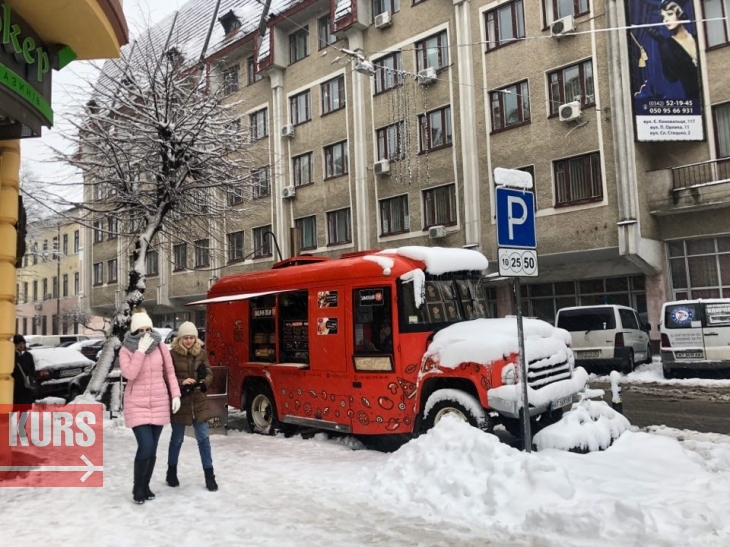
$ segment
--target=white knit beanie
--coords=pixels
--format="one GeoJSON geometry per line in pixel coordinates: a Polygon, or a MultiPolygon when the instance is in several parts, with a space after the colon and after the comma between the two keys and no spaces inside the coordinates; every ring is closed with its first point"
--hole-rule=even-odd
{"type": "Polygon", "coordinates": [[[130,327],[130,332],[133,334],[137,332],[140,328],[147,327],[151,329],[153,326],[152,320],[146,312],[137,312],[132,315],[130,327]]]}
{"type": "Polygon", "coordinates": [[[178,328],[176,336],[179,338],[186,336],[195,336],[197,339],[198,331],[195,325],[192,322],[188,321],[180,325],[180,327],[178,328]]]}

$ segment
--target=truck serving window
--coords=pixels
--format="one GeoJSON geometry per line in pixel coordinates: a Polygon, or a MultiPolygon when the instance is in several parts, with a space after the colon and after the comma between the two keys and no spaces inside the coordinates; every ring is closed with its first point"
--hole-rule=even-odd
{"type": "Polygon", "coordinates": [[[263,296],[250,299],[250,333],[251,339],[249,360],[253,361],[264,362],[276,362],[276,333],[275,328],[276,306],[276,295],[270,294],[263,296]]]}
{"type": "Polygon", "coordinates": [[[279,295],[280,347],[280,362],[309,364],[308,311],[308,290],[288,292],[279,295]]]}
{"type": "Polygon", "coordinates": [[[414,282],[400,282],[400,289],[402,293],[402,325],[408,330],[429,330],[435,325],[442,325],[461,321],[487,317],[485,293],[479,280],[466,278],[449,279],[426,276],[424,284],[424,296],[421,305],[417,307],[414,292],[414,282]],[[424,328],[411,328],[419,326],[424,328]]]}

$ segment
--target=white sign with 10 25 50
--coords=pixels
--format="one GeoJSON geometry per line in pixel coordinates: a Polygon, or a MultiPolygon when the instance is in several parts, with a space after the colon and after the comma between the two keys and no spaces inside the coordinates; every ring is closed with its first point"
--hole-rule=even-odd
{"type": "Polygon", "coordinates": [[[533,249],[524,249],[498,248],[499,275],[507,277],[523,276],[526,277],[536,277],[538,274],[538,268],[537,251],[533,249]]]}

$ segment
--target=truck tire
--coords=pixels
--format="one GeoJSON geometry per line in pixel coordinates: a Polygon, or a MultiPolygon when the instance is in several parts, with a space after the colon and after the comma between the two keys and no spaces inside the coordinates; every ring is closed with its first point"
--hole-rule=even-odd
{"type": "Polygon", "coordinates": [[[489,415],[474,396],[462,391],[451,389],[442,389],[434,392],[428,400],[438,400],[431,406],[428,401],[425,408],[430,407],[428,412],[423,419],[422,434],[433,428],[445,415],[451,415],[459,418],[476,428],[486,431],[491,430],[489,415]]]}
{"type": "Polygon", "coordinates": [[[274,435],[277,429],[280,429],[276,407],[274,398],[268,386],[259,385],[255,385],[250,388],[247,396],[246,417],[250,432],[265,435],[274,435]]]}

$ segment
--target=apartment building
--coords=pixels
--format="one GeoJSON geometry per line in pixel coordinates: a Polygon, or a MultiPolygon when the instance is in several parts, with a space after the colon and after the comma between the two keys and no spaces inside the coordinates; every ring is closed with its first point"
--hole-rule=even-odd
{"type": "MultiPolygon", "coordinates": [[[[730,29],[726,4],[716,0],[678,2],[655,9],[635,0],[503,1],[308,0],[276,3],[258,33],[262,6],[253,0],[222,0],[217,14],[211,1],[191,0],[174,16],[160,23],[159,36],[169,36],[172,24],[196,35],[185,43],[201,43],[212,20],[215,27],[206,56],[211,86],[222,86],[241,111],[241,123],[250,129],[255,186],[246,207],[246,221],[235,223],[222,217],[215,227],[223,244],[205,238],[189,245],[160,240],[148,261],[147,307],[159,325],[205,320],[202,311],[184,307],[202,296],[217,278],[239,272],[270,268],[274,262],[300,252],[333,256],[365,249],[417,245],[476,248],[496,266],[494,168],[524,169],[534,175],[540,275],[523,292],[526,314],[552,321],[559,307],[607,302],[632,305],[648,318],[656,340],[661,303],[672,298],[730,296],[730,70],[730,29]]],[[[111,261],[126,260],[129,250],[100,231],[86,248],[87,287],[92,309],[109,314],[120,279],[111,275],[111,261]]],[[[513,312],[510,285],[496,280],[487,289],[495,315],[513,312]]]]}
{"type": "Polygon", "coordinates": [[[88,306],[84,301],[83,282],[83,227],[72,219],[72,212],[66,217],[52,217],[28,223],[26,252],[22,259],[21,267],[17,271],[16,296],[16,333],[45,335],[56,334],[90,334],[104,325],[101,317],[92,317],[85,312],[88,306]]]}

